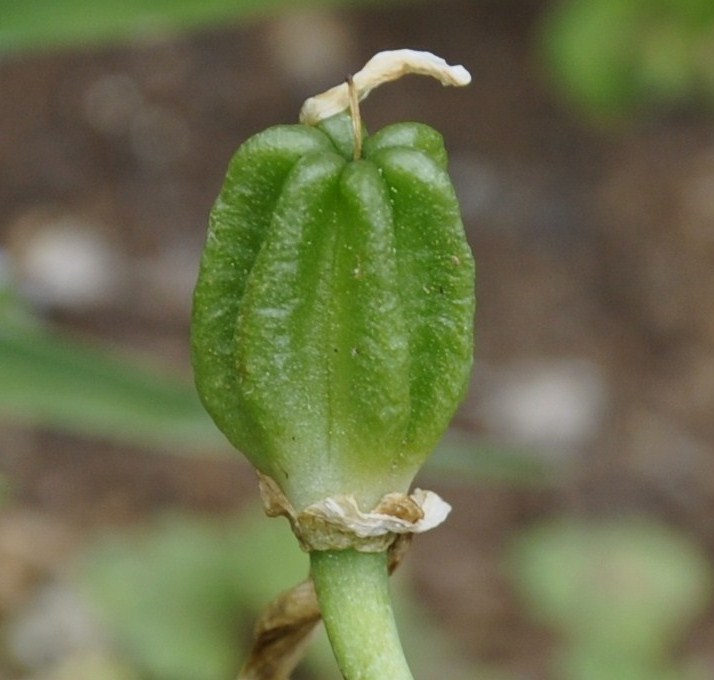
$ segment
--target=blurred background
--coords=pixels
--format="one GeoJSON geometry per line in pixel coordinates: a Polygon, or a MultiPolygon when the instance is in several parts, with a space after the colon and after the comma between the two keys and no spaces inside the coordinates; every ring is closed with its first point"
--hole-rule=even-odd
{"type": "MultiPolygon", "coordinates": [[[[362,108],[369,129],[400,120],[424,121],[443,132],[478,269],[477,357],[470,393],[446,439],[418,480],[455,506],[446,525],[417,539],[394,584],[405,645],[419,680],[677,680],[714,678],[714,610],[711,595],[714,516],[714,4],[707,0],[429,0],[291,2],[247,0],[0,1],[0,680],[221,680],[236,677],[260,607],[305,576],[307,564],[281,521],[261,518],[253,472],[214,429],[192,390],[188,351],[191,295],[209,212],[232,153],[248,136],[272,124],[295,121],[302,100],[339,82],[379,50],[402,47],[430,50],[472,71],[472,86],[452,91],[425,79],[407,78],[375,92],[362,108]]],[[[295,679],[324,680],[339,677],[321,638],[295,679]]]]}

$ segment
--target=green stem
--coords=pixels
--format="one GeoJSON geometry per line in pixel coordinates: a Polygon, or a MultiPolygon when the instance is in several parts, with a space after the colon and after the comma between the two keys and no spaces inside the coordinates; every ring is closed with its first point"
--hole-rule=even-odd
{"type": "Polygon", "coordinates": [[[324,622],[337,661],[345,680],[414,680],[403,654],[392,610],[389,589],[386,553],[361,553],[354,550],[338,551],[316,551],[311,553],[311,569],[324,622]]]}

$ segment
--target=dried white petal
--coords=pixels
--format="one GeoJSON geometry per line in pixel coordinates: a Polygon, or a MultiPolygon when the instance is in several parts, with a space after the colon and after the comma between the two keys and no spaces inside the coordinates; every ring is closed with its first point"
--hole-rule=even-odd
{"type": "MultiPolygon", "coordinates": [[[[360,71],[351,78],[359,101],[363,100],[375,88],[381,84],[395,80],[409,74],[416,74],[434,77],[446,86],[465,86],[471,82],[471,75],[462,65],[450,65],[443,59],[429,52],[406,49],[379,52],[373,56],[360,71]]],[[[305,101],[300,113],[300,123],[315,125],[321,121],[349,108],[349,90],[345,82],[305,101]]]]}
{"type": "Polygon", "coordinates": [[[379,510],[368,512],[361,511],[353,495],[328,498],[321,502],[308,507],[301,514],[320,518],[327,523],[351,532],[361,538],[380,536],[390,533],[398,534],[405,533],[421,533],[436,526],[445,520],[451,509],[450,505],[433,492],[417,489],[413,495],[405,497],[401,494],[391,494],[393,502],[387,505],[380,503],[379,510]],[[393,513],[398,512],[398,504],[406,499],[411,502],[420,515],[416,520],[393,513]]]}
{"type": "Polygon", "coordinates": [[[398,535],[420,533],[431,529],[442,523],[450,512],[451,506],[432,491],[416,489],[413,494],[391,493],[384,496],[374,509],[368,512],[361,510],[354,496],[346,495],[330,497],[309,506],[297,514],[274,480],[259,473],[261,494],[266,512],[270,516],[285,515],[290,521],[294,532],[305,551],[353,548],[365,552],[379,552],[388,549],[398,535]]]}
{"type": "Polygon", "coordinates": [[[425,516],[416,523],[412,533],[421,533],[433,529],[445,521],[452,509],[451,505],[445,501],[437,494],[430,491],[417,488],[412,495],[415,500],[420,506],[425,516]]]}

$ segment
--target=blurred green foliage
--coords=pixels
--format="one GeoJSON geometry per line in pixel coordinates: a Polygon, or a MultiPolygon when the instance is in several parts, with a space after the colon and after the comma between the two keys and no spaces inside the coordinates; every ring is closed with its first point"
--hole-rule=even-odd
{"type": "Polygon", "coordinates": [[[171,450],[175,453],[198,453],[226,448],[221,437],[204,411],[193,388],[187,380],[180,380],[132,360],[115,358],[107,351],[62,336],[41,326],[16,327],[0,320],[0,419],[18,424],[55,428],[80,434],[171,450]]]}
{"type": "MultiPolygon", "coordinates": [[[[249,512],[236,520],[220,520],[182,515],[165,517],[150,525],[100,540],[84,555],[76,572],[79,583],[99,612],[126,667],[151,680],[220,680],[233,676],[245,655],[254,621],[271,598],[300,581],[307,573],[307,557],[299,551],[286,523],[268,519],[257,512],[249,512]]],[[[553,677],[575,680],[705,680],[695,662],[676,661],[676,650],[694,621],[710,604],[712,578],[707,558],[679,532],[642,518],[621,518],[605,521],[554,519],[526,531],[516,541],[509,558],[509,570],[532,616],[558,633],[560,646],[554,662],[553,677]]],[[[397,616],[404,630],[405,646],[423,678],[446,674],[450,680],[505,680],[512,675],[469,662],[450,638],[435,628],[399,573],[396,580],[397,616]]],[[[337,672],[323,633],[314,642],[305,664],[311,678],[336,677],[337,672]]]]}
{"type": "Polygon", "coordinates": [[[530,448],[509,446],[504,443],[475,437],[452,431],[445,436],[438,446],[437,453],[428,460],[423,469],[429,474],[436,473],[443,479],[453,479],[468,483],[493,483],[511,485],[521,488],[540,488],[553,487],[557,482],[559,473],[563,472],[562,467],[557,466],[540,452],[530,448]]]}
{"type": "Polygon", "coordinates": [[[511,556],[511,570],[532,611],[543,622],[558,631],[563,642],[555,675],[571,680],[681,680],[700,677],[674,665],[674,650],[694,621],[710,604],[712,582],[709,564],[705,556],[680,533],[642,518],[621,518],[606,522],[580,521],[569,519],[555,520],[533,528],[519,539],[511,556]]]}
{"type": "Polygon", "coordinates": [[[228,21],[245,19],[298,7],[365,3],[371,0],[317,0],[296,2],[289,0],[105,0],[98,2],[91,0],[0,0],[0,53],[72,46],[96,45],[169,33],[181,30],[221,25],[228,21]]]}
{"type": "Polygon", "coordinates": [[[132,535],[114,535],[96,546],[82,565],[81,579],[122,649],[143,675],[160,680],[221,680],[235,676],[252,623],[260,609],[276,595],[304,578],[307,572],[306,556],[299,551],[286,523],[268,521],[264,518],[243,519],[240,523],[223,523],[186,516],[166,517],[157,524],[132,535]]]}
{"type": "Polygon", "coordinates": [[[0,420],[18,425],[52,428],[88,436],[165,449],[180,453],[225,449],[226,445],[203,408],[188,378],[182,380],[158,369],[153,361],[142,362],[133,357],[118,357],[105,348],[64,336],[39,320],[16,292],[6,263],[0,259],[0,420]]]}
{"type": "MultiPolygon", "coordinates": [[[[307,555],[299,550],[287,523],[268,519],[260,513],[248,512],[237,520],[220,520],[182,515],[166,517],[152,525],[101,540],[84,555],[76,572],[79,584],[101,616],[122,656],[122,661],[144,678],[155,680],[223,680],[234,677],[245,655],[255,618],[276,595],[303,580],[308,572],[307,555]]],[[[436,677],[447,668],[450,680],[469,680],[475,676],[487,680],[502,680],[503,676],[487,669],[476,669],[444,634],[435,629],[404,582],[397,584],[397,616],[405,631],[406,645],[423,677],[436,677]]],[[[322,632],[312,645],[305,663],[313,678],[337,677],[338,672],[326,638],[322,632]]]]}
{"type": "Polygon", "coordinates": [[[76,655],[62,661],[47,674],[43,676],[41,680],[140,680],[139,675],[123,661],[117,659],[111,654],[89,652],[76,655]]]}
{"type": "Polygon", "coordinates": [[[558,88],[572,101],[590,116],[608,118],[623,116],[645,107],[662,106],[670,107],[699,102],[708,107],[714,106],[714,3],[710,0],[561,0],[547,13],[542,24],[541,39],[549,69],[558,88]]]}

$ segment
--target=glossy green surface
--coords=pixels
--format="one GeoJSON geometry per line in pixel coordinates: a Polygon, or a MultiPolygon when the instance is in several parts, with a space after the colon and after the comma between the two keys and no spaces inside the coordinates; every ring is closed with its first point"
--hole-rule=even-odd
{"type": "Polygon", "coordinates": [[[364,141],[362,159],[353,160],[351,119],[343,113],[315,128],[299,125],[273,127],[249,139],[235,154],[213,213],[195,294],[192,339],[197,386],[206,407],[222,431],[260,470],[276,479],[297,509],[334,494],[353,493],[367,506],[389,491],[406,491],[414,475],[445,430],[465,390],[471,366],[474,301],[474,267],[451,182],[445,170],[446,156],[440,134],[425,126],[406,122],[390,126],[364,141]]]}

